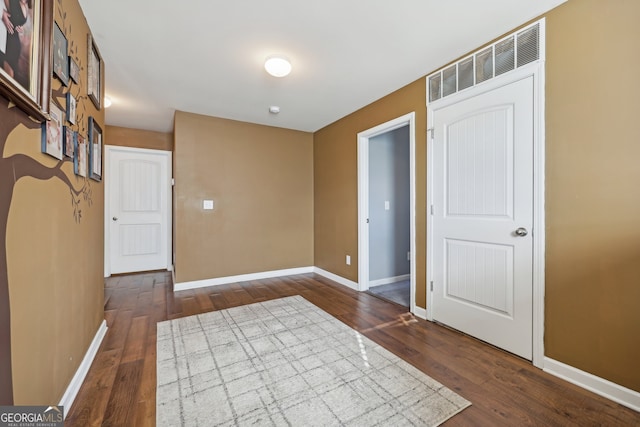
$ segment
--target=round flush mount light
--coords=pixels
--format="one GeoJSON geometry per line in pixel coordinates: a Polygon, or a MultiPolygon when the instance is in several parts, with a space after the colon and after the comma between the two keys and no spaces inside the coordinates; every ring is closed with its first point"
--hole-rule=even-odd
{"type": "Polygon", "coordinates": [[[286,57],[279,55],[274,55],[267,57],[264,66],[266,71],[271,75],[275,77],[282,77],[286,76],[291,72],[292,68],[290,61],[286,57]]]}
{"type": "Polygon", "coordinates": [[[104,106],[105,108],[109,108],[112,104],[112,101],[110,97],[109,96],[105,96],[104,101],[104,106]]]}
{"type": "Polygon", "coordinates": [[[269,112],[272,114],[276,114],[280,113],[280,107],[274,105],[269,107],[269,112]]]}

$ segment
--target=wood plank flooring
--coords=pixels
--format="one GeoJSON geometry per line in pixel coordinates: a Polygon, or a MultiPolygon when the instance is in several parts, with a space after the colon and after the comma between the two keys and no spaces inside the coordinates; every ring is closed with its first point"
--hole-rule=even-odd
{"type": "Polygon", "coordinates": [[[66,420],[66,426],[155,426],[156,348],[156,322],[292,295],[300,295],[381,345],[472,402],[472,406],[446,422],[445,426],[640,426],[640,414],[545,373],[523,360],[466,336],[438,325],[414,318],[401,307],[364,293],[358,293],[317,275],[311,274],[253,281],[173,293],[170,273],[149,273],[108,278],[105,287],[105,316],[109,329],[84,383],[66,420]]]}

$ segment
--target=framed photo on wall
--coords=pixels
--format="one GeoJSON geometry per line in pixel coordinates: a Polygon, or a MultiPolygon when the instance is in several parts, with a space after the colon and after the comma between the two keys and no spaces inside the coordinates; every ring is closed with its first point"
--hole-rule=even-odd
{"type": "Polygon", "coordinates": [[[68,46],[68,42],[64,34],[56,22],[54,26],[53,43],[53,72],[66,87],[69,83],[69,65],[68,46]]]}
{"type": "Polygon", "coordinates": [[[19,1],[9,2],[9,9],[4,12],[7,6],[5,2],[0,3],[0,13],[15,26],[22,26],[22,32],[8,33],[4,20],[0,18],[0,55],[4,58],[3,65],[0,69],[0,94],[11,100],[20,108],[32,117],[40,122],[45,121],[48,117],[51,94],[50,88],[52,32],[53,20],[53,1],[47,0],[33,0],[26,5],[26,14],[19,1]],[[28,23],[33,25],[24,25],[28,23]]]}
{"type": "Polygon", "coordinates": [[[76,133],[74,143],[75,141],[74,170],[75,174],[83,177],[87,177],[87,146],[85,137],[78,133],[76,133]]]}
{"type": "Polygon", "coordinates": [[[87,91],[88,95],[98,110],[100,110],[102,101],[101,90],[101,57],[97,47],[90,33],[88,36],[88,87],[87,91]]]}
{"type": "Polygon", "coordinates": [[[50,107],[50,120],[44,122],[42,126],[42,135],[41,146],[42,152],[48,154],[57,159],[61,160],[63,156],[63,136],[64,113],[58,106],[52,103],[50,107]]]}
{"type": "Polygon", "coordinates": [[[68,126],[64,126],[63,151],[65,157],[73,159],[74,158],[75,144],[75,132],[68,126]]]}
{"type": "Polygon", "coordinates": [[[89,177],[97,181],[100,181],[102,176],[102,131],[96,122],[93,117],[89,117],[88,149],[89,151],[89,177]]]}
{"type": "Polygon", "coordinates": [[[71,57],[69,57],[69,76],[74,83],[78,84],[80,79],[80,70],[79,66],[75,60],[71,57]]]}
{"type": "Polygon", "coordinates": [[[68,92],[66,97],[67,99],[67,119],[70,123],[75,124],[76,122],[76,100],[74,96],[69,92],[68,92]]]}

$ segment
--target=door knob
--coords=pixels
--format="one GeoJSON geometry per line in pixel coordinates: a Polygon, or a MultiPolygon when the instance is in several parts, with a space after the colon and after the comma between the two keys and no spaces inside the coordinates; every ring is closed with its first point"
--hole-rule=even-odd
{"type": "Polygon", "coordinates": [[[528,232],[526,228],[521,227],[515,230],[515,234],[520,237],[522,237],[527,236],[528,232]]]}
{"type": "Polygon", "coordinates": [[[114,216],[112,219],[113,221],[117,221],[118,219],[118,218],[114,216]]]}

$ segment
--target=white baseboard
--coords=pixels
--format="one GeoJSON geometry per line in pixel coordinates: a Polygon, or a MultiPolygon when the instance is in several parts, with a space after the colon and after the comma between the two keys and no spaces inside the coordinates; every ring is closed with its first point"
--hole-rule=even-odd
{"type": "Polygon", "coordinates": [[[222,285],[232,283],[271,278],[310,273],[314,272],[314,267],[302,267],[300,268],[296,268],[272,271],[254,273],[216,278],[185,282],[179,283],[175,283],[175,273],[174,276],[174,292],[182,291],[192,289],[222,285]]]}
{"type": "Polygon", "coordinates": [[[401,275],[399,276],[380,279],[374,280],[370,280],[369,283],[369,288],[373,287],[378,286],[409,280],[411,276],[410,277],[410,273],[405,275],[401,275]]]}
{"type": "Polygon", "coordinates": [[[640,393],[576,368],[558,361],[545,357],[543,370],[548,373],[593,392],[604,397],[634,410],[640,412],[640,393]]]}
{"type": "Polygon", "coordinates": [[[106,320],[103,320],[96,333],[83,359],[74,376],[68,386],[59,404],[64,407],[64,417],[66,417],[82,385],[107,331],[107,327],[106,320]]]}
{"type": "Polygon", "coordinates": [[[313,267],[313,272],[333,281],[357,291],[359,291],[359,287],[358,283],[352,281],[317,267],[313,267]]]}
{"type": "Polygon", "coordinates": [[[416,306],[415,305],[413,313],[415,316],[424,320],[427,320],[427,310],[423,308],[416,306]]]}

